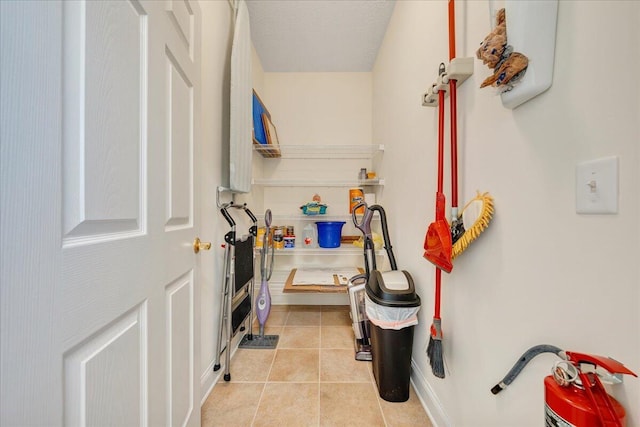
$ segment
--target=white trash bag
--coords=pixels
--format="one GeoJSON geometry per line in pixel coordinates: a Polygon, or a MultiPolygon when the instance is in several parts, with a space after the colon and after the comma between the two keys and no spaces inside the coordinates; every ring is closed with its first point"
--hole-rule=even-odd
{"type": "Polygon", "coordinates": [[[392,307],[379,305],[374,302],[365,293],[365,308],[368,319],[373,324],[383,329],[389,329],[398,330],[418,324],[417,312],[420,310],[420,306],[412,307],[392,307]]]}

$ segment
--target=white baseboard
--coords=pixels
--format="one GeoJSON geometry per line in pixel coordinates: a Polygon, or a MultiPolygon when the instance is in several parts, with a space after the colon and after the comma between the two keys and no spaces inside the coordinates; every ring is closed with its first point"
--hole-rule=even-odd
{"type": "Polygon", "coordinates": [[[411,381],[415,391],[432,423],[434,427],[451,427],[452,424],[445,412],[441,403],[433,390],[426,380],[424,374],[415,363],[412,359],[412,370],[411,381]]]}
{"type": "MultiPolygon", "coordinates": [[[[220,357],[220,362],[221,368],[217,371],[212,371],[215,363],[215,354],[214,356],[214,360],[211,360],[205,371],[201,375],[200,381],[201,395],[202,397],[201,402],[201,406],[203,405],[216,384],[220,380],[225,369],[224,361],[225,352],[220,357]]],[[[239,346],[241,340],[245,333],[239,330],[238,331],[231,341],[231,350],[232,348],[231,359],[232,359],[239,346]]],[[[247,331],[248,329],[248,317],[244,324],[247,331]]]]}
{"type": "Polygon", "coordinates": [[[201,396],[202,396],[201,403],[201,407],[205,402],[219,379],[222,372],[222,370],[215,372],[213,371],[214,361],[213,359],[209,365],[201,376],[200,380],[201,396]]]}

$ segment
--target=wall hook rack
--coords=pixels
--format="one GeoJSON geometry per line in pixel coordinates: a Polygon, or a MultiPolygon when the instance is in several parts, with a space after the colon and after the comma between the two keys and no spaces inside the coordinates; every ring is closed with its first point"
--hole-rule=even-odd
{"type": "Polygon", "coordinates": [[[448,92],[449,83],[452,79],[456,81],[456,87],[458,87],[473,74],[474,58],[470,57],[463,58],[454,58],[446,68],[444,73],[438,76],[436,82],[422,95],[422,106],[435,107],[438,105],[438,92],[442,90],[443,91],[448,92]]]}

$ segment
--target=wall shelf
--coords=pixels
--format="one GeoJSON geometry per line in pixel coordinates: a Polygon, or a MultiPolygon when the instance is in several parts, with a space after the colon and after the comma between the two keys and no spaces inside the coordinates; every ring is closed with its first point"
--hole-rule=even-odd
{"type": "MultiPolygon", "coordinates": [[[[282,249],[274,251],[275,256],[310,255],[317,256],[328,256],[363,255],[363,249],[351,244],[344,244],[337,248],[307,248],[299,247],[288,249],[282,249]]],[[[384,254],[384,249],[376,249],[375,251],[376,255],[380,255],[384,254]]],[[[256,249],[255,251],[258,256],[261,249],[256,249]]]]}
{"type": "Polygon", "coordinates": [[[279,145],[266,144],[262,144],[256,141],[254,137],[253,144],[253,150],[261,155],[265,158],[282,158],[280,147],[279,145]]]}
{"type": "Polygon", "coordinates": [[[261,154],[266,158],[299,159],[371,159],[378,154],[384,152],[384,145],[381,144],[377,145],[279,145],[279,156],[273,156],[269,155],[273,149],[272,146],[255,144],[253,146],[254,151],[261,154]]]}
{"type": "Polygon", "coordinates": [[[269,187],[355,187],[378,186],[385,186],[385,180],[381,178],[364,180],[339,180],[317,179],[300,180],[296,179],[259,179],[255,178],[251,181],[253,185],[259,185],[269,187]]]}
{"type": "MultiPolygon", "coordinates": [[[[269,197],[286,197],[285,201],[276,199],[281,214],[272,216],[272,224],[285,225],[295,225],[297,232],[295,248],[274,250],[275,264],[280,270],[275,271],[270,281],[276,290],[276,300],[289,303],[336,304],[348,304],[347,294],[307,293],[284,293],[284,286],[292,268],[320,265],[327,267],[338,264],[362,265],[364,250],[350,242],[344,243],[339,248],[309,248],[303,246],[302,229],[318,221],[343,221],[349,225],[349,233],[353,234],[352,217],[347,208],[337,201],[341,193],[341,189],[360,187],[367,193],[381,193],[386,180],[380,178],[359,180],[356,172],[363,167],[377,167],[384,151],[384,145],[280,145],[280,158],[275,160],[265,157],[261,151],[271,148],[254,145],[254,152],[264,157],[259,160],[264,172],[270,178],[256,177],[251,181],[253,185],[264,189],[265,204],[269,197]],[[335,214],[315,215],[303,215],[296,200],[308,200],[308,188],[316,192],[328,193],[328,198],[322,200],[335,208],[335,214]],[[348,174],[348,170],[354,170],[353,178],[348,174]],[[305,298],[313,297],[312,302],[305,298]],[[300,159],[294,161],[287,159],[300,159]]],[[[384,257],[387,252],[383,249],[375,250],[376,257],[384,257]]],[[[374,217],[376,229],[379,224],[379,218],[374,217]]],[[[256,256],[260,257],[260,249],[255,249],[256,256]]]]}
{"type": "MultiPolygon", "coordinates": [[[[352,223],[352,218],[351,214],[335,215],[323,214],[325,215],[319,215],[285,214],[280,215],[273,215],[272,219],[274,224],[278,224],[287,221],[295,222],[296,221],[310,222],[323,221],[344,221],[348,223],[352,223]]],[[[375,215],[372,219],[372,221],[378,221],[380,220],[379,216],[375,215]]],[[[261,220],[259,217],[259,221],[261,220]]]]}

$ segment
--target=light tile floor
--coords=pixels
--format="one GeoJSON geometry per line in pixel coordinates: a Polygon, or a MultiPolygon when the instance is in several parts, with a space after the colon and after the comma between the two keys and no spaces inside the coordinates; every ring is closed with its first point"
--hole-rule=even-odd
{"type": "Polygon", "coordinates": [[[413,389],[407,402],[399,403],[386,402],[379,397],[370,362],[354,361],[353,334],[347,306],[273,306],[265,333],[280,335],[279,344],[276,350],[254,349],[238,349],[232,359],[230,368],[231,382],[220,380],[201,409],[202,426],[276,426],[280,427],[297,426],[432,426],[413,389]]]}

